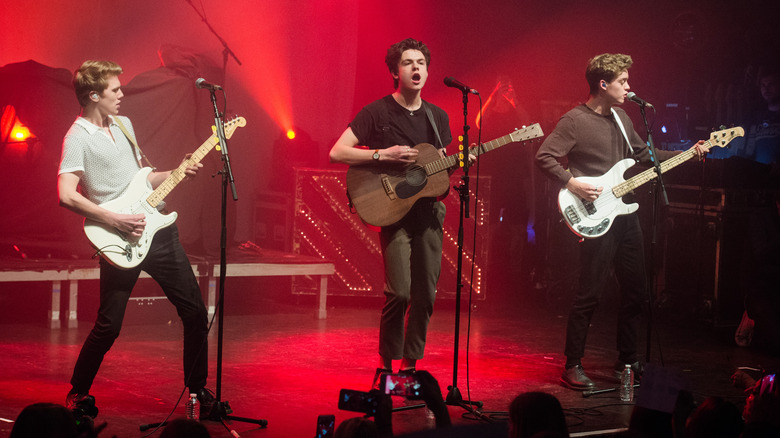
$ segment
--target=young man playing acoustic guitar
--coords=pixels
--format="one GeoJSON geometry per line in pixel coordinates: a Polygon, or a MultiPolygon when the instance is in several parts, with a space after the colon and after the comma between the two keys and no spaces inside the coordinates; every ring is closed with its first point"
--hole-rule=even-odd
{"type": "MultiPolygon", "coordinates": [[[[58,181],[59,204],[89,219],[106,224],[120,232],[137,238],[142,235],[146,223],[144,214],[123,214],[104,209],[100,204],[118,198],[141,168],[141,154],[127,136],[135,136],[129,118],[117,116],[123,94],[118,76],[123,70],[111,61],[86,61],[75,73],[73,84],[82,111],[64,138],[58,181]],[[126,135],[120,127],[120,123],[126,128],[126,135]]],[[[208,346],[207,341],[208,327],[207,314],[198,284],[178,237],[177,228],[175,224],[157,231],[148,254],[138,266],[127,270],[116,267],[100,258],[100,304],[95,325],[83,345],[71,379],[72,388],[66,397],[66,407],[86,410],[95,403],[89,391],[104,357],[119,334],[128,300],[141,271],[146,271],[161,287],[182,320],[184,335],[184,380],[191,393],[197,393],[201,403],[203,416],[208,415],[215,399],[206,388],[208,346]]],[[[170,175],[171,171],[155,171],[148,175],[148,183],[155,188],[170,175]]],[[[185,173],[193,178],[202,164],[187,166],[185,173]]],[[[98,413],[94,408],[92,416],[98,413]]]]}
{"type": "MultiPolygon", "coordinates": [[[[414,372],[417,360],[423,357],[428,324],[433,310],[437,282],[440,274],[445,206],[431,197],[419,200],[399,222],[381,229],[380,235],[385,272],[385,304],[381,314],[379,340],[379,364],[374,379],[374,386],[378,386],[379,374],[392,372],[392,361],[400,359],[400,371],[414,372]]],[[[419,152],[412,147],[423,142],[436,146],[444,158],[444,149],[452,140],[447,114],[440,108],[421,99],[421,92],[427,81],[430,52],[422,42],[412,39],[407,39],[393,45],[388,49],[385,61],[393,78],[396,90],[391,94],[369,104],[360,111],[330,150],[330,161],[350,165],[403,166],[415,163],[419,152]]]]}
{"type": "MultiPolygon", "coordinates": [[[[641,162],[650,163],[649,148],[636,132],[630,119],[623,109],[616,107],[625,101],[629,90],[628,71],[632,64],[631,56],[620,54],[602,54],[590,59],[585,73],[590,92],[587,102],[574,108],[562,116],[554,131],[546,138],[536,155],[537,164],[541,170],[582,200],[593,202],[602,194],[603,188],[576,179],[583,176],[594,177],[606,174],[619,160],[633,158],[641,162]],[[567,156],[569,169],[565,169],[558,160],[567,156]]],[[[596,385],[585,373],[581,363],[584,352],[590,321],[613,268],[619,283],[621,298],[618,317],[617,336],[618,357],[613,369],[618,376],[626,364],[631,364],[637,380],[642,376],[637,353],[637,340],[642,309],[649,298],[646,281],[643,241],[638,215],[634,213],[616,216],[610,229],[603,236],[583,240],[580,245],[580,268],[579,289],[574,299],[568,318],[565,349],[566,361],[561,380],[566,387],[578,390],[591,389],[596,385]]],[[[659,159],[662,161],[680,152],[658,150],[659,159]]],[[[701,141],[696,146],[696,155],[702,156],[701,141]]]]}

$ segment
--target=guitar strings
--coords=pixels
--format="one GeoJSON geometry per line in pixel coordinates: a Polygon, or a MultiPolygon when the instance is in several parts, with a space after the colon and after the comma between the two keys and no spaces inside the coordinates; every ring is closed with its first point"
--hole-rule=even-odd
{"type": "Polygon", "coordinates": [[[596,207],[597,213],[600,208],[604,208],[613,203],[617,202],[617,199],[612,190],[612,186],[608,188],[604,188],[603,194],[599,196],[596,200],[592,201],[592,202],[584,200],[580,198],[580,210],[585,213],[584,216],[591,217],[587,210],[584,203],[589,202],[595,207],[596,207]]]}

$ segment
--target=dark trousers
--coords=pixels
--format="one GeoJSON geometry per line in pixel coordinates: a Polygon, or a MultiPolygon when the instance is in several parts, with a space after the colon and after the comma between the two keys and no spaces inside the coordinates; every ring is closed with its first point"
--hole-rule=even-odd
{"type": "Polygon", "coordinates": [[[424,200],[417,203],[399,223],[383,228],[380,234],[385,272],[385,287],[384,292],[386,299],[381,315],[379,353],[383,358],[398,359],[405,357],[411,359],[422,359],[426,341],[428,324],[433,311],[437,283],[441,270],[443,231],[442,227],[446,209],[442,203],[424,200]]]}
{"type": "Polygon", "coordinates": [[[619,283],[620,301],[617,328],[617,349],[622,363],[634,363],[637,359],[637,340],[643,306],[648,299],[642,234],[637,213],[617,216],[611,229],[604,235],[595,239],[586,239],[581,243],[580,254],[580,263],[581,269],[578,292],[571,307],[567,327],[565,353],[568,363],[578,362],[584,356],[586,340],[591,319],[613,270],[619,283]]]}
{"type": "Polygon", "coordinates": [[[83,345],[71,378],[72,391],[82,394],[88,393],[105,355],[119,335],[127,304],[134,286],[142,270],[148,273],[161,287],[166,296],[176,308],[178,315],[182,320],[184,336],[184,381],[191,391],[197,391],[206,385],[208,350],[207,340],[208,328],[207,312],[202,299],[200,288],[194,275],[189,261],[179,240],[176,224],[156,232],[147,258],[137,267],[129,270],[119,269],[100,259],[100,303],[97,319],[92,330],[83,345]]]}

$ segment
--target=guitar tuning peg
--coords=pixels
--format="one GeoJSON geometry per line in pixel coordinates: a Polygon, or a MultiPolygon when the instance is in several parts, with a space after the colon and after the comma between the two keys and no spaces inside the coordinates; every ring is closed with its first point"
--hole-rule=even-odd
{"type": "Polygon", "coordinates": [[[719,130],[723,130],[728,128],[724,125],[720,125],[719,130]]]}

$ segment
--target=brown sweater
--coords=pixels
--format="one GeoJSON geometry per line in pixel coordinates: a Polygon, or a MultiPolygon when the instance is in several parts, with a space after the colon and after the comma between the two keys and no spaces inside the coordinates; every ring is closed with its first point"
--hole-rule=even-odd
{"type": "MultiPolygon", "coordinates": [[[[614,164],[623,159],[631,157],[631,152],[618,125],[612,115],[604,116],[593,111],[585,105],[581,104],[564,114],[554,130],[545,140],[536,154],[536,163],[545,174],[565,185],[571,177],[588,176],[599,176],[607,172],[614,164]],[[558,161],[564,157],[568,159],[568,172],[558,161]]],[[[632,121],[622,108],[614,107],[622,122],[635,153],[634,157],[643,163],[650,163],[649,148],[634,129],[632,121]]],[[[675,155],[680,151],[667,151],[657,150],[661,162],[675,155]]]]}

